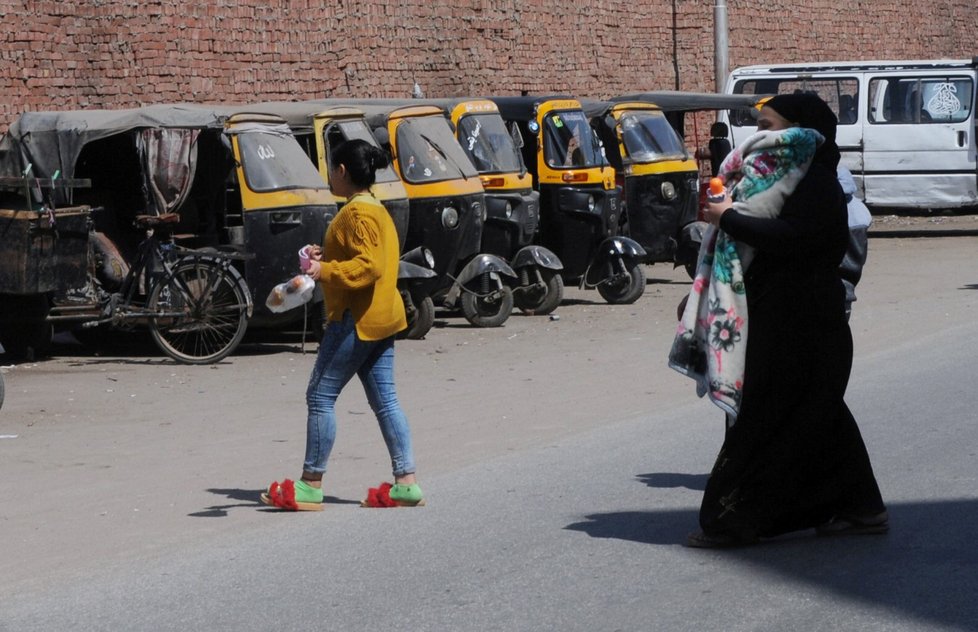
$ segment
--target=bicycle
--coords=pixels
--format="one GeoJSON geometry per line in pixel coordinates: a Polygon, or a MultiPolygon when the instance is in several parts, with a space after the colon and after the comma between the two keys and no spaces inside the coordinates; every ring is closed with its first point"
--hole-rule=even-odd
{"type": "Polygon", "coordinates": [[[177,213],[155,216],[136,216],[135,224],[146,232],[146,238],[139,244],[136,256],[117,291],[110,293],[99,288],[99,310],[97,318],[79,313],[93,306],[55,306],[47,320],[83,320],[81,327],[85,329],[108,324],[116,329],[136,324],[145,324],[157,346],[169,357],[186,364],[206,364],[220,361],[234,351],[244,336],[253,308],[251,294],[241,273],[233,266],[233,262],[246,260],[255,256],[208,249],[188,249],[174,244],[171,228],[181,220],[177,213]]]}

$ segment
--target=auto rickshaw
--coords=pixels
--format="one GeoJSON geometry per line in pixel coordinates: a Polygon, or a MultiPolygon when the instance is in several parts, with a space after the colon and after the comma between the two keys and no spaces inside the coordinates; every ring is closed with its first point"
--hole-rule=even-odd
{"type": "Polygon", "coordinates": [[[486,216],[486,198],[478,173],[456,140],[442,109],[431,105],[407,106],[395,101],[385,103],[374,100],[359,105],[378,139],[386,133],[395,168],[405,186],[410,204],[410,214],[405,248],[410,251],[422,246],[432,252],[437,279],[431,295],[448,308],[460,307],[467,322],[480,327],[500,327],[510,316],[514,304],[512,286],[518,277],[511,266],[497,255],[481,252],[482,231],[486,216]]]}
{"type": "Polygon", "coordinates": [[[618,235],[621,189],[615,185],[615,176],[578,100],[560,96],[546,97],[492,97],[505,121],[516,125],[525,141],[522,152],[540,195],[541,219],[537,241],[557,254],[564,266],[561,272],[564,282],[578,283],[582,288],[596,288],[607,302],[615,304],[633,303],[643,294],[646,282],[642,262],[647,253],[635,240],[618,235]]]}
{"type": "Polygon", "coordinates": [[[533,178],[526,167],[520,149],[524,143],[517,126],[513,124],[507,128],[495,103],[487,99],[458,98],[429,101],[444,108],[453,124],[459,143],[479,173],[486,192],[487,216],[482,235],[482,251],[500,256],[509,262],[520,278],[513,290],[515,305],[525,313],[545,315],[555,311],[563,297],[562,263],[557,255],[547,248],[533,242],[538,230],[540,214],[540,193],[533,189],[533,178]]]}
{"type": "Polygon", "coordinates": [[[274,286],[298,271],[297,252],[302,245],[320,239],[337,208],[331,193],[290,133],[282,119],[230,106],[154,105],[130,110],[25,113],[13,124],[0,149],[0,174],[9,174],[29,162],[38,176],[89,179],[90,188],[54,189],[52,200],[59,206],[91,206],[91,245],[94,255],[90,285],[41,292],[31,298],[31,310],[44,322],[71,326],[80,339],[96,341],[105,333],[104,321],[81,310],[76,303],[93,298],[84,292],[113,292],[121,284],[144,233],[134,225],[137,217],[174,216],[179,222],[170,227],[176,246],[232,254],[251,253],[234,260],[256,304],[248,324],[253,327],[284,327],[302,316],[301,310],[276,315],[265,307],[264,298],[274,286]]]}
{"type": "Polygon", "coordinates": [[[636,100],[620,102],[581,100],[591,124],[601,141],[623,189],[621,232],[640,243],[646,253],[643,263],[669,262],[684,267],[690,275],[694,274],[699,244],[698,237],[706,226],[694,226],[698,216],[699,166],[663,113],[656,104],[636,100]]]}
{"type": "MultiPolygon", "coordinates": [[[[768,95],[732,95],[713,93],[674,91],[654,91],[613,97],[608,100],[617,104],[634,103],[653,103],[661,110],[673,128],[684,141],[691,139],[698,143],[701,138],[694,117],[692,134],[688,134],[686,127],[686,113],[750,109],[768,95]]],[[[675,260],[684,264],[691,277],[695,271],[695,261],[705,226],[701,221],[687,223],[683,226],[675,260]]],[[[708,158],[697,151],[692,156],[700,162],[696,201],[697,220],[699,220],[706,202],[706,189],[712,173],[708,158]]]]}
{"type": "MultiPolygon", "coordinates": [[[[430,293],[437,275],[434,271],[434,258],[430,251],[422,247],[405,252],[410,210],[406,189],[391,165],[377,171],[375,184],[371,188],[372,194],[385,206],[395,225],[399,239],[399,250],[402,254],[399,269],[398,287],[404,304],[408,323],[407,329],[399,334],[400,338],[423,339],[433,326],[435,308],[430,293]]],[[[257,104],[253,107],[260,111],[273,113],[284,118],[310,159],[315,163],[322,178],[329,184],[328,160],[330,148],[348,140],[359,139],[380,146],[364,119],[364,110],[350,106],[324,106],[322,101],[268,102],[257,104]]],[[[337,196],[337,203],[340,207],[347,201],[337,196]]]]}

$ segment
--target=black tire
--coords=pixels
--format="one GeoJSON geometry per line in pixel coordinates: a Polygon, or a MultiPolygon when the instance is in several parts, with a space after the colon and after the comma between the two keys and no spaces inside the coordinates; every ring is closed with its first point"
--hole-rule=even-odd
{"type": "Polygon", "coordinates": [[[425,296],[419,301],[414,298],[414,311],[412,315],[408,320],[408,327],[399,333],[397,337],[403,339],[419,340],[424,339],[433,326],[435,315],[435,308],[433,300],[430,296],[425,296]]]}
{"type": "MultiPolygon", "coordinates": [[[[463,291],[460,301],[463,314],[467,321],[474,326],[487,328],[502,326],[512,313],[514,302],[512,289],[504,284],[494,293],[491,298],[478,295],[471,291],[463,291]]],[[[473,285],[479,285],[476,280],[473,285]]]]}
{"type": "Polygon", "coordinates": [[[0,375],[0,407],[1,409],[3,404],[5,393],[4,380],[1,372],[0,375]]]}
{"type": "Polygon", "coordinates": [[[691,261],[693,262],[688,262],[684,265],[686,272],[690,279],[694,279],[696,274],[697,268],[697,261],[691,261]]]}
{"type": "Polygon", "coordinates": [[[234,351],[243,337],[247,326],[247,291],[238,272],[211,259],[188,259],[177,264],[171,273],[152,288],[148,303],[148,309],[172,315],[151,318],[149,328],[153,339],[163,352],[179,362],[190,364],[207,364],[220,361],[234,351]]]}
{"type": "Polygon", "coordinates": [[[562,302],[564,291],[564,283],[558,271],[546,269],[540,269],[540,275],[547,288],[545,294],[528,296],[525,292],[514,293],[514,302],[517,308],[529,315],[546,315],[552,313],[562,302]]]}
{"type": "Polygon", "coordinates": [[[627,270],[631,279],[613,283],[603,283],[598,286],[599,294],[610,304],[632,304],[643,294],[646,284],[646,276],[640,261],[626,262],[627,270]]]}

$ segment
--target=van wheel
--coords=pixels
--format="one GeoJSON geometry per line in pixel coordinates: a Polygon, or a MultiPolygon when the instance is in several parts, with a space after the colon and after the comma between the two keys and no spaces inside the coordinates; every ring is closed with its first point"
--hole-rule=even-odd
{"type": "Polygon", "coordinates": [[[646,277],[641,263],[636,261],[630,264],[626,262],[628,277],[623,277],[610,282],[600,284],[597,289],[602,297],[610,304],[632,304],[643,294],[646,284],[646,277]]]}
{"type": "Polygon", "coordinates": [[[468,322],[477,327],[500,327],[509,317],[515,304],[511,288],[503,284],[488,295],[480,296],[470,291],[463,292],[460,300],[463,314],[468,322]]]}
{"type": "Polygon", "coordinates": [[[514,302],[517,308],[529,315],[546,315],[552,313],[562,302],[564,290],[564,284],[559,272],[551,270],[540,270],[540,277],[546,287],[546,291],[542,293],[537,292],[533,293],[521,292],[514,293],[514,302]]]}

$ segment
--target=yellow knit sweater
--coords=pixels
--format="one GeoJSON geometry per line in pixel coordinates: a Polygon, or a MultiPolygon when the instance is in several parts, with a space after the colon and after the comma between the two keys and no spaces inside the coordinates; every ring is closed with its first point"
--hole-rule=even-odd
{"type": "Polygon", "coordinates": [[[384,206],[369,194],[356,194],[343,206],[326,231],[320,279],[327,310],[327,321],[341,321],[345,311],[349,309],[355,322],[358,336],[363,340],[380,340],[391,336],[407,327],[404,305],[397,288],[399,261],[399,243],[395,226],[384,206]]]}

